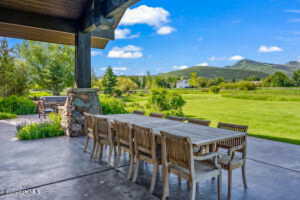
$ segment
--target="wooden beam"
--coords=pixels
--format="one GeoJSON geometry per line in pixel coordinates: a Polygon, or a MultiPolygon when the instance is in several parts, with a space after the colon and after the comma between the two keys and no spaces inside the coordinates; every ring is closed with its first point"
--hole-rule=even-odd
{"type": "Polygon", "coordinates": [[[26,12],[12,9],[4,8],[0,7],[0,22],[3,22],[12,24],[16,24],[20,25],[27,26],[44,29],[49,29],[57,31],[72,33],[74,33],[78,30],[77,26],[77,22],[74,20],[72,20],[49,16],[26,12]]]}
{"type": "Polygon", "coordinates": [[[124,12],[125,10],[139,1],[141,0],[109,0],[107,1],[106,2],[106,6],[105,15],[106,17],[110,17],[114,16],[120,12],[124,12]]]}
{"type": "Polygon", "coordinates": [[[77,88],[91,88],[91,33],[87,33],[77,32],[75,38],[76,49],[75,54],[76,52],[75,59],[75,76],[76,84],[77,88]]]}

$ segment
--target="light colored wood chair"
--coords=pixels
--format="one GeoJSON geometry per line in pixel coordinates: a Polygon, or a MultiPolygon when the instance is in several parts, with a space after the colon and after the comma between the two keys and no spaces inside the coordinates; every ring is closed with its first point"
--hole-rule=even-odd
{"type": "Polygon", "coordinates": [[[145,112],[143,111],[136,110],[132,112],[134,113],[133,114],[141,115],[145,115],[145,112]]]}
{"type": "Polygon", "coordinates": [[[211,122],[212,121],[206,120],[202,120],[189,118],[187,119],[189,123],[191,123],[204,126],[209,126],[211,122]]]}
{"type": "Polygon", "coordinates": [[[97,159],[101,160],[103,155],[104,147],[107,146],[109,147],[109,151],[108,162],[111,163],[112,155],[114,151],[115,153],[115,142],[112,133],[110,124],[107,118],[97,115],[95,118],[95,126],[94,137],[95,137],[97,142],[96,153],[96,159],[97,159]]]}
{"type": "Polygon", "coordinates": [[[97,140],[96,142],[94,135],[95,125],[95,116],[93,114],[87,113],[85,111],[84,116],[84,131],[86,135],[86,138],[84,146],[84,152],[86,152],[88,147],[89,141],[91,138],[93,141],[93,145],[91,154],[91,158],[92,160],[95,155],[95,152],[97,144],[97,140]]]}
{"type": "MultiPolygon", "coordinates": [[[[242,172],[242,177],[245,190],[246,188],[247,190],[246,172],[246,168],[247,146],[247,136],[246,136],[244,137],[243,137],[231,140],[219,142],[217,145],[217,149],[218,148],[226,149],[228,151],[227,154],[223,154],[220,160],[220,165],[221,163],[222,168],[228,171],[228,199],[230,200],[232,195],[232,172],[234,169],[241,168],[242,172]]],[[[246,133],[248,129],[248,126],[240,125],[225,123],[220,122],[219,124],[218,122],[218,128],[246,133]]]]}
{"type": "Polygon", "coordinates": [[[168,116],[167,119],[173,120],[181,122],[184,122],[186,119],[184,117],[172,116],[168,116]]]}
{"type": "Polygon", "coordinates": [[[157,138],[154,133],[153,135],[152,129],[147,128],[135,125],[132,125],[132,129],[134,137],[134,143],[135,163],[136,161],[135,167],[133,181],[136,182],[138,174],[139,168],[139,163],[141,160],[154,165],[153,169],[150,188],[149,190],[152,194],[153,193],[155,186],[158,172],[159,166],[161,163],[161,152],[159,148],[157,148],[158,146],[157,142],[157,138]]]}
{"type": "Polygon", "coordinates": [[[164,118],[164,114],[158,113],[153,113],[155,112],[151,113],[150,112],[150,117],[163,118],[164,118]]]}
{"type": "Polygon", "coordinates": [[[172,173],[187,180],[191,186],[190,199],[194,200],[196,196],[196,183],[209,179],[213,178],[217,178],[218,180],[217,188],[218,192],[218,200],[221,198],[221,194],[222,172],[221,167],[218,163],[218,159],[219,155],[217,152],[210,153],[199,157],[194,156],[193,150],[193,146],[191,142],[190,138],[186,137],[176,136],[165,132],[161,132],[162,150],[163,156],[162,161],[164,169],[164,191],[163,200],[169,196],[169,185],[168,181],[169,173],[172,173]],[[213,163],[203,162],[207,160],[213,160],[213,163]]]}
{"type": "Polygon", "coordinates": [[[117,153],[116,163],[116,167],[119,167],[122,151],[126,152],[129,154],[130,158],[130,165],[128,174],[128,178],[129,180],[132,176],[134,161],[134,155],[133,136],[131,126],[130,124],[122,122],[116,121],[114,121],[113,126],[113,128],[115,132],[115,137],[117,153]]]}

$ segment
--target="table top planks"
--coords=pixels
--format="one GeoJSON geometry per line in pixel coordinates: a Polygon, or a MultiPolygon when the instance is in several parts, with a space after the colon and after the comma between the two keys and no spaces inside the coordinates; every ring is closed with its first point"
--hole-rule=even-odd
{"type": "Polygon", "coordinates": [[[134,114],[115,114],[111,115],[99,115],[99,116],[107,118],[112,121],[117,120],[119,121],[137,125],[152,129],[154,133],[159,135],[161,131],[167,132],[171,134],[182,136],[189,137],[194,145],[202,145],[211,144],[220,141],[224,140],[237,138],[246,136],[246,133],[238,132],[222,129],[203,126],[190,123],[179,122],[177,121],[166,119],[157,118],[146,116],[134,114]]]}

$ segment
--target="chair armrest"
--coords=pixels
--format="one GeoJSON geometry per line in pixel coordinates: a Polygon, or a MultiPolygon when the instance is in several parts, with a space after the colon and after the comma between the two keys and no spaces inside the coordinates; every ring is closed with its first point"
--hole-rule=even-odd
{"type": "Polygon", "coordinates": [[[194,156],[194,160],[201,161],[213,159],[213,158],[221,156],[220,155],[220,153],[216,152],[212,152],[214,153],[208,153],[202,156],[194,156]]]}
{"type": "Polygon", "coordinates": [[[228,150],[228,155],[230,156],[231,160],[233,160],[235,155],[235,152],[244,148],[245,146],[245,144],[243,144],[236,146],[232,147],[229,149],[228,150]]]}

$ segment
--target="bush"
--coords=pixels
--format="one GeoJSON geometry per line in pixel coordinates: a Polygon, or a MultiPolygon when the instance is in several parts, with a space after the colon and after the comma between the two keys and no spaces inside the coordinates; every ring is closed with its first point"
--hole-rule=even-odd
{"type": "Polygon", "coordinates": [[[11,97],[0,98],[0,112],[5,112],[19,115],[26,114],[34,114],[36,111],[36,105],[33,101],[29,99],[24,97],[10,96],[11,97]]]}
{"type": "Polygon", "coordinates": [[[39,97],[47,96],[51,96],[53,95],[49,92],[45,91],[31,91],[29,95],[28,96],[29,98],[34,100],[38,100],[41,98],[39,97]]]}
{"type": "Polygon", "coordinates": [[[252,90],[256,90],[257,87],[255,83],[248,81],[242,81],[237,83],[238,85],[238,89],[243,90],[249,90],[247,91],[252,90]]]}
{"type": "Polygon", "coordinates": [[[168,91],[164,89],[159,89],[157,90],[152,90],[152,92],[149,100],[148,101],[148,106],[154,108],[155,110],[162,111],[176,110],[181,111],[186,102],[185,101],[181,95],[177,93],[168,91]]]}
{"type": "Polygon", "coordinates": [[[0,120],[7,119],[12,119],[17,117],[15,114],[7,113],[0,112],[0,120]]]}
{"type": "Polygon", "coordinates": [[[51,137],[62,136],[64,135],[64,131],[63,130],[60,126],[55,123],[51,122],[47,122],[43,123],[34,123],[27,125],[26,125],[18,130],[17,134],[17,138],[21,140],[29,140],[45,138],[51,137]]]}
{"type": "Polygon", "coordinates": [[[209,90],[211,93],[218,94],[220,91],[220,87],[216,86],[213,86],[209,88],[209,90]]]}
{"type": "Polygon", "coordinates": [[[232,90],[236,89],[237,90],[255,90],[257,87],[258,86],[254,83],[250,81],[241,81],[239,82],[231,83],[233,82],[228,83],[223,83],[219,86],[223,89],[232,90]]]}
{"type": "Polygon", "coordinates": [[[120,100],[114,97],[105,96],[101,96],[103,97],[100,100],[100,106],[101,104],[103,114],[122,114],[127,113],[127,110],[125,108],[125,104],[120,100]]]}

